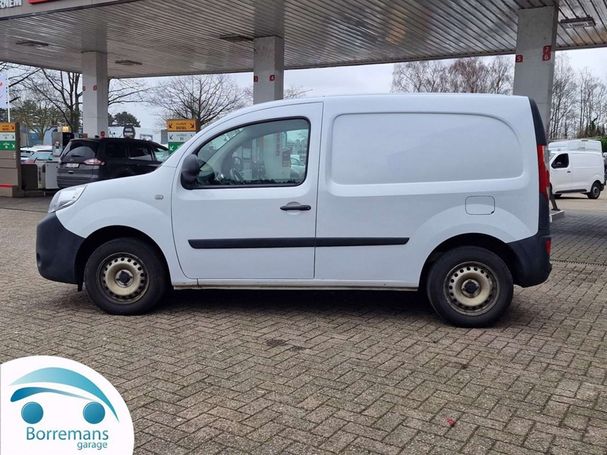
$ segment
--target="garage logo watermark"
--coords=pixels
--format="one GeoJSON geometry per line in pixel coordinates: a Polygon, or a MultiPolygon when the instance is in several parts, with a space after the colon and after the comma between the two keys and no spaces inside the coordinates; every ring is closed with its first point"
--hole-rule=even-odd
{"type": "Polygon", "coordinates": [[[134,443],[133,423],[126,404],[115,388],[100,374],[80,363],[59,357],[37,356],[12,360],[0,366],[0,455],[29,455],[49,453],[66,455],[88,453],[101,453],[105,455],[128,455],[133,453],[134,443]]]}

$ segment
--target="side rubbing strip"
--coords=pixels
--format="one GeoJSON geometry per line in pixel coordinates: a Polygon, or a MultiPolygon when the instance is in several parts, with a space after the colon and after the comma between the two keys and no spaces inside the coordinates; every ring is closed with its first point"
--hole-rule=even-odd
{"type": "Polygon", "coordinates": [[[316,247],[331,247],[352,246],[399,245],[405,245],[409,240],[409,238],[387,238],[383,237],[357,238],[341,238],[338,237],[334,238],[316,238],[316,247]]]}
{"type": "Polygon", "coordinates": [[[406,245],[410,238],[382,237],[353,238],[347,237],[342,238],[338,237],[336,238],[255,238],[233,239],[193,239],[188,241],[191,247],[195,249],[231,249],[254,248],[287,248],[310,247],[341,247],[364,246],[406,245]]]}

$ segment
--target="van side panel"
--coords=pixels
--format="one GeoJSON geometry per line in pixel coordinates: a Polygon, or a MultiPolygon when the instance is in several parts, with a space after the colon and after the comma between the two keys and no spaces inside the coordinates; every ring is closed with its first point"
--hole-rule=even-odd
{"type": "Polygon", "coordinates": [[[443,95],[407,99],[405,105],[398,99],[388,99],[362,105],[326,102],[319,188],[317,237],[408,238],[407,245],[384,245],[330,248],[317,248],[315,278],[335,280],[351,279],[393,286],[417,287],[423,266],[430,253],[442,242],[458,235],[473,233],[489,235],[509,244],[532,236],[538,232],[538,186],[536,144],[528,99],[519,97],[464,98],[443,95]],[[485,201],[472,207],[469,201],[485,201]]]}
{"type": "Polygon", "coordinates": [[[345,185],[431,183],[450,182],[484,179],[520,178],[523,172],[523,164],[518,141],[515,134],[507,124],[488,116],[441,113],[363,113],[339,115],[334,121],[330,165],[331,179],[336,183],[345,185]]]}

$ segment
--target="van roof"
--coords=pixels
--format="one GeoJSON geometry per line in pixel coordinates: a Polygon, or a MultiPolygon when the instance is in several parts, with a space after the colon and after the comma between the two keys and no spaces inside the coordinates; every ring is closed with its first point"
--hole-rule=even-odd
{"type": "Polygon", "coordinates": [[[575,139],[571,140],[555,141],[549,144],[549,150],[554,151],[570,151],[593,152],[602,152],[602,146],[601,142],[597,140],[587,139],[575,139]]]}
{"type": "Polygon", "coordinates": [[[421,99],[437,101],[453,100],[455,103],[465,106],[469,102],[474,100],[495,103],[520,103],[522,99],[529,104],[529,98],[524,96],[502,95],[498,94],[444,93],[399,93],[397,94],[374,94],[352,95],[335,95],[318,97],[287,99],[266,102],[257,104],[240,109],[217,120],[227,120],[249,112],[253,112],[273,107],[311,103],[320,102],[333,105],[346,104],[353,101],[374,102],[380,102],[385,101],[389,103],[392,100],[399,99],[405,102],[409,100],[413,102],[417,102],[421,99]]]}

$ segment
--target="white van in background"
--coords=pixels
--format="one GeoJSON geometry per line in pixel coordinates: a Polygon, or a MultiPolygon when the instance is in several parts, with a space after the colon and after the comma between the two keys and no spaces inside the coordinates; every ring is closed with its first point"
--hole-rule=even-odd
{"type": "Polygon", "coordinates": [[[591,199],[598,199],[605,185],[605,162],[602,153],[602,146],[600,141],[584,139],[573,140],[553,142],[549,144],[550,159],[549,163],[550,177],[553,194],[557,197],[569,193],[584,193],[591,199]]]}
{"type": "Polygon", "coordinates": [[[90,298],[106,312],[125,315],[147,312],[159,303],[168,289],[201,288],[358,289],[422,290],[438,314],[453,324],[470,327],[491,324],[507,309],[513,297],[513,283],[525,287],[545,282],[551,270],[548,195],[544,129],[536,105],[527,98],[496,95],[431,94],[335,97],[262,103],[235,112],[204,128],[151,173],[68,188],[57,193],[49,206],[49,214],[37,227],[37,262],[40,273],[51,280],[84,285],[90,298]]]}

